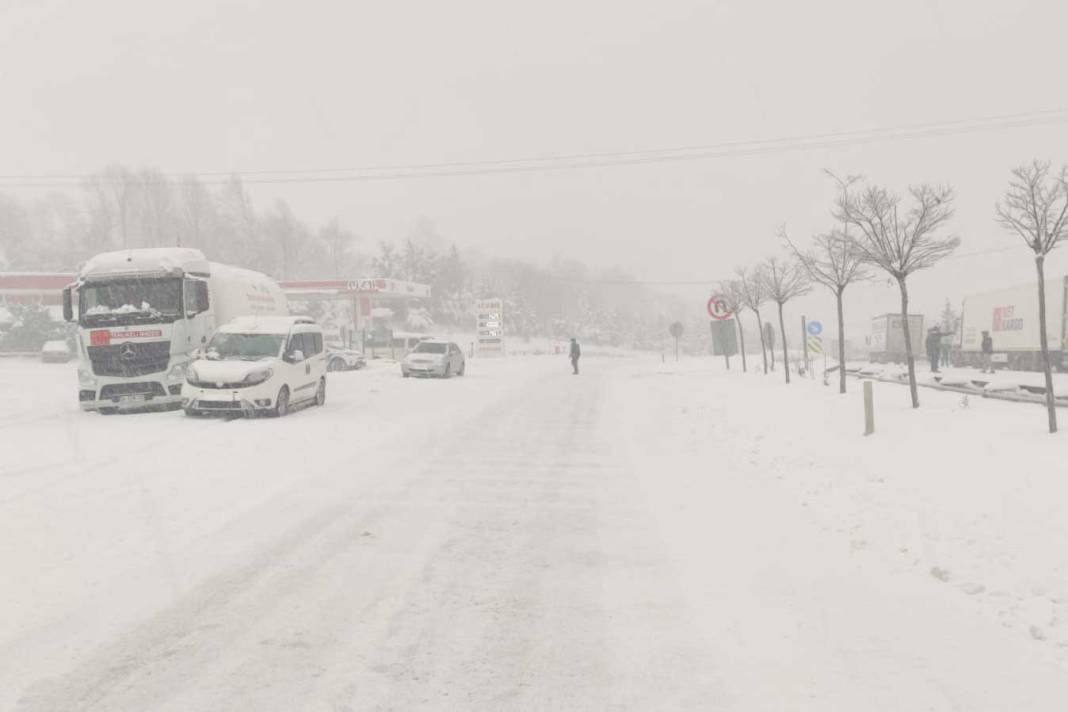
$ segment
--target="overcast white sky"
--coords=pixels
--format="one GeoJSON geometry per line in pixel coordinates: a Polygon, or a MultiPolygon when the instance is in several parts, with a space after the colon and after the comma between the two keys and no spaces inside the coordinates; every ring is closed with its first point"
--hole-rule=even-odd
{"type": "MultiPolygon", "coordinates": [[[[476,160],[692,145],[894,126],[1068,108],[1061,86],[1067,6],[1061,2],[934,0],[815,0],[777,3],[592,0],[373,2],[202,2],[0,0],[0,174],[82,173],[116,162],[179,171],[298,169],[476,160]]],[[[949,182],[959,194],[953,229],[969,252],[1014,244],[992,221],[993,206],[1013,165],[1032,158],[1068,161],[1068,124],[689,162],[527,174],[264,186],[253,190],[258,202],[282,196],[313,223],[336,215],[370,241],[401,238],[424,216],[448,239],[495,254],[545,259],[556,252],[653,280],[715,280],[778,249],[775,227],[785,222],[798,239],[828,227],[833,186],[820,172],[859,173],[898,189],[921,180],[949,182]]],[[[915,278],[916,311],[937,312],[946,297],[1033,279],[1033,263],[1022,251],[958,259],[915,278]]],[[[857,290],[850,322],[897,308],[897,291],[880,284],[857,290]]],[[[822,294],[797,306],[830,322],[833,303],[822,294]]],[[[699,310],[707,288],[680,289],[699,310]]],[[[1066,271],[1068,258],[1059,254],[1051,268],[1066,271]]]]}

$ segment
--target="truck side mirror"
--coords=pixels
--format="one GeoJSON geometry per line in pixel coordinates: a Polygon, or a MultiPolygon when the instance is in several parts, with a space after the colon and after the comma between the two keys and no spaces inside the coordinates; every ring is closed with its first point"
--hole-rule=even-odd
{"type": "Polygon", "coordinates": [[[73,312],[72,295],[72,291],[70,286],[64,288],[62,292],[63,308],[63,316],[65,321],[70,322],[74,321],[73,312]]]}

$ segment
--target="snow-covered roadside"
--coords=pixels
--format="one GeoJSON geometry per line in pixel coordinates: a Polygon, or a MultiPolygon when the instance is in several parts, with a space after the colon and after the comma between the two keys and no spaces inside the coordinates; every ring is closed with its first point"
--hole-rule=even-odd
{"type": "Polygon", "coordinates": [[[330,374],[327,406],[300,411],[280,420],[227,421],[187,418],[178,411],[106,417],[77,410],[73,368],[13,360],[0,363],[0,384],[9,396],[0,412],[4,446],[0,452],[0,564],[4,575],[0,624],[0,709],[9,709],[27,682],[61,672],[128,627],[171,605],[209,578],[244,567],[259,545],[282,537],[323,508],[323,502],[396,478],[406,462],[434,457],[435,443],[449,440],[456,424],[528,383],[547,368],[566,369],[566,363],[541,359],[473,360],[465,377],[446,380],[402,379],[395,364],[373,363],[363,371],[330,374]]]}
{"type": "Polygon", "coordinates": [[[721,672],[739,710],[813,709],[1058,710],[1068,694],[1068,522],[1060,513],[1067,490],[1063,437],[1044,434],[1044,414],[1034,406],[972,399],[966,406],[959,394],[925,391],[919,412],[907,407],[907,392],[893,384],[876,384],[876,436],[863,438],[859,387],[843,398],[820,382],[800,379],[787,388],[780,375],[725,374],[719,362],[705,359],[633,369],[630,378],[615,380],[619,428],[691,598],[709,637],[723,642],[721,672]]]}

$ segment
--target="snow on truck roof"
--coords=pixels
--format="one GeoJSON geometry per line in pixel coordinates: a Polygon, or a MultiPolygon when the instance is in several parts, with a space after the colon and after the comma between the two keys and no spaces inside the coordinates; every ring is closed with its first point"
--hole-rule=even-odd
{"type": "Polygon", "coordinates": [[[218,331],[224,333],[267,334],[277,334],[288,333],[291,328],[297,324],[316,325],[314,319],[304,316],[246,316],[237,318],[220,327],[218,331]]]}
{"type": "Polygon", "coordinates": [[[190,248],[139,248],[102,253],[91,258],[79,271],[79,276],[83,278],[99,275],[107,275],[137,272],[168,272],[179,271],[209,274],[209,263],[201,251],[190,248]]]}

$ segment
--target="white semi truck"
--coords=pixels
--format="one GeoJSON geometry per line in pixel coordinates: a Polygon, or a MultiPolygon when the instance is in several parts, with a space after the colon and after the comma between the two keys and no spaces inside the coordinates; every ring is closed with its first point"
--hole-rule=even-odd
{"type": "MultiPolygon", "coordinates": [[[[1040,370],[1041,358],[1037,282],[968,296],[963,300],[959,360],[961,365],[979,365],[983,332],[989,332],[993,345],[993,361],[1016,370],[1040,370]]],[[[1065,368],[1065,351],[1068,340],[1068,325],[1066,321],[1066,304],[1068,300],[1068,277],[1056,277],[1045,279],[1047,336],[1052,365],[1059,370],[1065,368]]]]}
{"type": "Polygon", "coordinates": [[[199,250],[184,248],[148,248],[103,253],[90,259],[79,271],[75,282],[63,290],[64,319],[78,324],[79,402],[82,409],[111,413],[121,410],[180,407],[185,371],[194,350],[203,346],[218,327],[237,317],[255,315],[276,316],[289,314],[285,295],[273,280],[258,272],[209,262],[199,250]]]}

